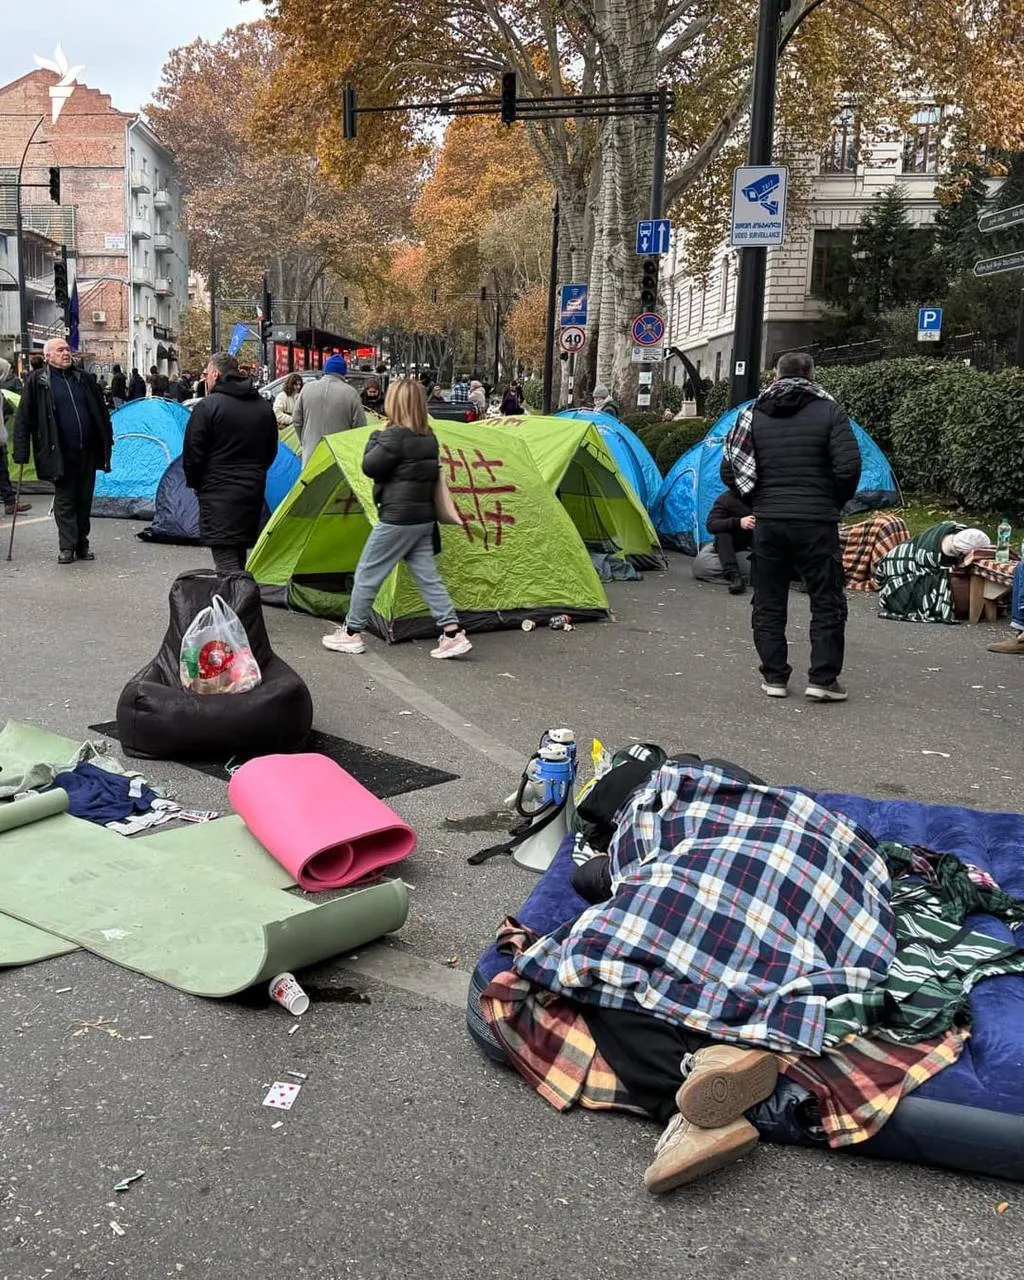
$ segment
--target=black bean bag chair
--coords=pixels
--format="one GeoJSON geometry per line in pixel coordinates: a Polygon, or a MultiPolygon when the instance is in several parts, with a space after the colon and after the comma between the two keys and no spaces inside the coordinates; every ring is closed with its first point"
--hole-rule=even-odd
{"type": "Polygon", "coordinates": [[[193,570],[178,576],[169,593],[170,622],[160,650],[152,661],[128,681],[119,699],[116,715],[120,742],[126,754],[135,758],[216,760],[292,751],[302,747],[313,723],[312,696],[302,678],[272,651],[264,623],[258,587],[249,573],[220,574],[212,570],[193,570]],[[179,661],[182,638],[197,614],[211,604],[214,595],[220,595],[239,617],[263,676],[260,685],[244,693],[199,695],[181,687],[179,661]]]}

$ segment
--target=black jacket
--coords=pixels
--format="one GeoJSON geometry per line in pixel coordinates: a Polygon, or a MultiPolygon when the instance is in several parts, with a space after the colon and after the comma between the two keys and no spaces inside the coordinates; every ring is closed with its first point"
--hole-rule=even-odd
{"type": "Polygon", "coordinates": [[[367,443],[363,459],[363,472],[374,481],[373,495],[381,523],[401,525],[435,522],[435,491],[440,468],[438,439],[432,432],[421,436],[401,426],[390,426],[372,434],[367,443]]]}
{"type": "Polygon", "coordinates": [[[112,397],[125,401],[128,399],[127,377],[123,372],[117,372],[112,375],[110,385],[110,393],[112,397]]]}
{"type": "MultiPolygon", "coordinates": [[[[843,507],[856,494],[861,470],[860,452],[846,413],[836,402],[819,397],[805,387],[770,387],[760,396],[753,410],[752,431],[757,468],[757,483],[749,498],[756,519],[829,523],[838,522],[843,507]]],[[[728,462],[723,459],[721,473],[723,481],[732,489],[735,482],[728,462]]]]}
{"type": "MultiPolygon", "coordinates": [[[[60,447],[58,426],[54,410],[50,368],[45,366],[31,372],[27,377],[15,420],[12,459],[18,465],[27,464],[32,456],[39,480],[57,480],[63,476],[64,462],[60,447]]],[[[102,392],[95,378],[83,370],[71,368],[68,374],[77,378],[83,386],[93,422],[93,458],[97,469],[110,472],[113,435],[110,418],[102,392]]]]}
{"type": "Polygon", "coordinates": [[[256,542],[263,510],[266,475],[278,452],[278,430],[271,403],[260,396],[248,377],[228,372],[218,380],[208,395],[193,409],[185,433],[182,460],[187,485],[196,492],[199,502],[199,526],[201,540],[208,546],[251,546],[256,542]]]}
{"type": "Polygon", "coordinates": [[[743,518],[752,515],[752,508],[745,500],[730,490],[725,490],[714,503],[707,517],[707,528],[712,535],[727,534],[732,536],[735,550],[740,551],[751,549],[753,533],[742,528],[740,523],[743,518]]]}

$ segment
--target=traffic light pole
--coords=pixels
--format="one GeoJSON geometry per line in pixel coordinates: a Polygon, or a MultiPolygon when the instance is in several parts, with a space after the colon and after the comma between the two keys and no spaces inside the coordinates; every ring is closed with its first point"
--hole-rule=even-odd
{"type": "Polygon", "coordinates": [[[543,383],[542,412],[546,415],[550,415],[552,408],[554,357],[555,325],[557,306],[557,283],[560,219],[560,202],[556,194],[552,214],[552,233],[548,288],[543,383]]]}
{"type": "MultiPolygon", "coordinates": [[[[733,407],[756,397],[760,388],[767,257],[767,249],[760,246],[739,249],[739,259],[729,407],[733,407]]],[[[769,165],[772,155],[781,9],[786,0],[760,0],[751,106],[751,128],[747,162],[752,166],[769,165]]]]}

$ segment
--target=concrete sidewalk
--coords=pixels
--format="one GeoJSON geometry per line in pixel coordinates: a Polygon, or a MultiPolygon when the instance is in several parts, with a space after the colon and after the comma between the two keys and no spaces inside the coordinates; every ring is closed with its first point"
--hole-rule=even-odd
{"type": "MultiPolygon", "coordinates": [[[[391,802],[420,832],[420,849],[403,872],[413,888],[410,922],[392,943],[304,976],[320,993],[294,1036],[287,1014],[257,997],[203,1003],[84,954],[0,974],[3,1073],[0,1077],[0,1277],[241,1280],[425,1277],[554,1280],[705,1280],[748,1275],[770,1280],[950,1276],[1018,1279],[1024,1200],[1016,1186],[845,1156],[763,1146],[738,1167],[657,1201],[640,1184],[659,1130],[627,1116],[555,1113],[514,1076],[484,1062],[465,1033],[461,998],[468,972],[504,914],[520,905],[534,879],[504,858],[474,869],[464,859],[496,834],[451,831],[447,817],[485,819],[507,793],[547,724],[571,724],[587,752],[591,735],[614,747],[633,739],[734,758],[773,781],[998,809],[1019,808],[1021,680],[1013,659],[984,652],[995,628],[902,625],[877,621],[873,599],[851,595],[846,705],[769,702],[759,693],[749,631],[749,601],[692,581],[688,561],[674,557],[670,573],[610,588],[618,621],[565,632],[481,634],[468,660],[434,663],[424,642],[387,649],[372,639],[364,659],[328,653],[318,644],[325,624],[301,615],[267,611],[274,646],[311,684],[319,729],[458,773],[458,781],[391,802]],[[291,1069],[309,1075],[291,1113],[262,1109],[265,1087],[291,1069]],[[138,1168],[147,1175],[121,1195],[112,1185],[138,1168]]],[[[94,564],[57,567],[54,527],[45,520],[19,530],[13,564],[0,563],[0,713],[82,739],[89,724],[110,719],[123,682],[156,651],[166,623],[166,592],[176,572],[208,562],[205,551],[140,544],[134,523],[97,521],[94,564]]],[[[154,763],[146,772],[194,806],[226,809],[225,787],[196,771],[154,763]]],[[[806,598],[793,596],[794,667],[806,665],[806,598]]]]}

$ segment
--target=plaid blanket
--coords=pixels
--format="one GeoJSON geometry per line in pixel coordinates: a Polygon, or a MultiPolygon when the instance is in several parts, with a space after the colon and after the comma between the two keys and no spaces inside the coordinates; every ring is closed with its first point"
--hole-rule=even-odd
{"type": "Polygon", "coordinates": [[[817,1057],[779,1055],[781,1073],[810,1091],[818,1101],[820,1117],[831,1147],[841,1147],[864,1141],[881,1129],[901,1099],[961,1057],[968,1032],[952,1029],[933,1039],[910,1045],[900,1045],[861,1036],[851,1037],[817,1057]]]}
{"type": "Polygon", "coordinates": [[[892,550],[877,563],[875,573],[879,586],[879,613],[882,618],[920,622],[955,623],[954,604],[950,579],[950,562],[943,559],[941,548],[942,540],[949,534],[959,532],[964,526],[951,520],[937,524],[892,550]]]}
{"type": "MultiPolygon", "coordinates": [[[[480,996],[481,1013],[517,1071],[553,1107],[564,1112],[576,1104],[591,1110],[618,1109],[646,1114],[629,1102],[627,1091],[599,1051],[579,1007],[537,987],[511,970],[497,974],[480,996]]],[[[537,936],[509,917],[498,930],[496,940],[499,948],[517,957],[537,936]]]]}
{"type": "Polygon", "coordinates": [[[895,951],[887,869],[871,838],[801,793],[747,783],[716,768],[669,763],[630,799],[610,848],[613,897],[529,947],[513,964],[517,974],[550,991],[613,1008],[638,1007],[659,1018],[689,1026],[716,1039],[781,1050],[819,1052],[825,1032],[825,1003],[834,996],[863,990],[885,978],[895,951]]]}
{"type": "Polygon", "coordinates": [[[910,536],[908,527],[900,517],[889,515],[880,515],[850,526],[840,525],[839,530],[842,548],[845,585],[849,589],[861,591],[873,591],[879,589],[874,575],[877,563],[894,548],[909,540],[910,536]]]}
{"type": "Polygon", "coordinates": [[[735,490],[741,495],[749,495],[757,485],[757,463],[752,431],[753,414],[755,409],[766,401],[780,396],[796,388],[805,390],[823,399],[832,400],[832,396],[819,384],[800,378],[786,378],[774,382],[751,404],[738,415],[737,421],[724,442],[724,458],[732,472],[735,490]]]}

